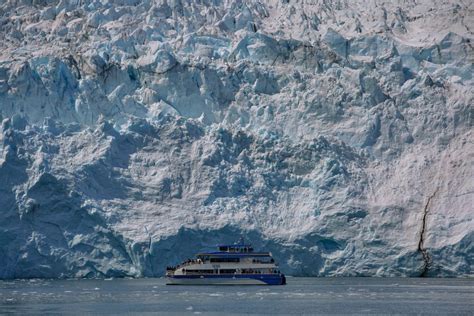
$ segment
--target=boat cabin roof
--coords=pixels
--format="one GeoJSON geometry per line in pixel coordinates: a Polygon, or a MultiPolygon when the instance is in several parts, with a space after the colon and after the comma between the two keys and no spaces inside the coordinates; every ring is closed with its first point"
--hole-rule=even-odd
{"type": "Polygon", "coordinates": [[[216,252],[209,252],[199,253],[198,252],[197,257],[218,257],[231,258],[250,257],[269,257],[272,255],[268,252],[232,252],[222,251],[218,251],[216,252]]]}
{"type": "Polygon", "coordinates": [[[251,248],[253,247],[250,244],[239,243],[235,244],[221,244],[216,247],[222,248],[220,247],[239,247],[246,248],[244,247],[251,248]]]}
{"type": "Polygon", "coordinates": [[[253,248],[251,245],[247,244],[233,244],[231,245],[218,245],[219,252],[238,253],[246,253],[253,252],[253,248]]]}
{"type": "Polygon", "coordinates": [[[233,257],[250,257],[254,256],[258,257],[267,256],[271,256],[270,252],[255,252],[251,244],[245,243],[242,236],[239,241],[233,244],[222,244],[218,245],[218,251],[210,252],[199,253],[197,256],[201,257],[205,256],[230,258],[233,257]]]}

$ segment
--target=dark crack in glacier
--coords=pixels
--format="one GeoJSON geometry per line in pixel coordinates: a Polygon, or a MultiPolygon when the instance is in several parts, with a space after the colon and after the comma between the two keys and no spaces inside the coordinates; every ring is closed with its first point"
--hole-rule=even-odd
{"type": "Polygon", "coordinates": [[[422,271],[419,277],[426,277],[432,265],[432,259],[424,243],[425,242],[426,224],[427,217],[430,205],[432,200],[436,195],[440,188],[437,188],[430,197],[429,196],[424,208],[423,212],[422,227],[419,240],[418,247],[418,251],[422,254],[423,260],[423,264],[422,271]]]}

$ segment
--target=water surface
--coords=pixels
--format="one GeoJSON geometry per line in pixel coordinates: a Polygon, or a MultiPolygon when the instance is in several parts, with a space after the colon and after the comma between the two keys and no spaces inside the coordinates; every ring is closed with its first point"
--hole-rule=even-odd
{"type": "Polygon", "coordinates": [[[0,314],[127,314],[131,313],[181,315],[222,315],[223,313],[240,315],[280,314],[284,315],[345,314],[375,314],[474,315],[474,279],[448,279],[370,278],[288,278],[288,284],[284,286],[166,286],[164,279],[67,280],[26,280],[0,281],[0,314]]]}

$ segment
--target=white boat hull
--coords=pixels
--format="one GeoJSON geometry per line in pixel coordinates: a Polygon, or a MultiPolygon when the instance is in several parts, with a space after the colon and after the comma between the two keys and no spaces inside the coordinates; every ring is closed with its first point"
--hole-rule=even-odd
{"type": "Polygon", "coordinates": [[[268,285],[265,282],[257,279],[235,278],[176,278],[172,278],[168,277],[166,285],[268,285]]]}

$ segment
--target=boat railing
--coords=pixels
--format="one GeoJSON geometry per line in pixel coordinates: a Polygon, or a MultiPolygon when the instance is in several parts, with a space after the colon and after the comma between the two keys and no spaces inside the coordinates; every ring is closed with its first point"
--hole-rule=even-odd
{"type": "Polygon", "coordinates": [[[211,272],[195,272],[185,271],[184,274],[187,275],[212,275],[217,273],[211,272]]]}
{"type": "Polygon", "coordinates": [[[195,264],[203,264],[203,261],[200,259],[189,259],[179,264],[175,267],[171,267],[175,270],[179,268],[180,268],[195,264]]]}

